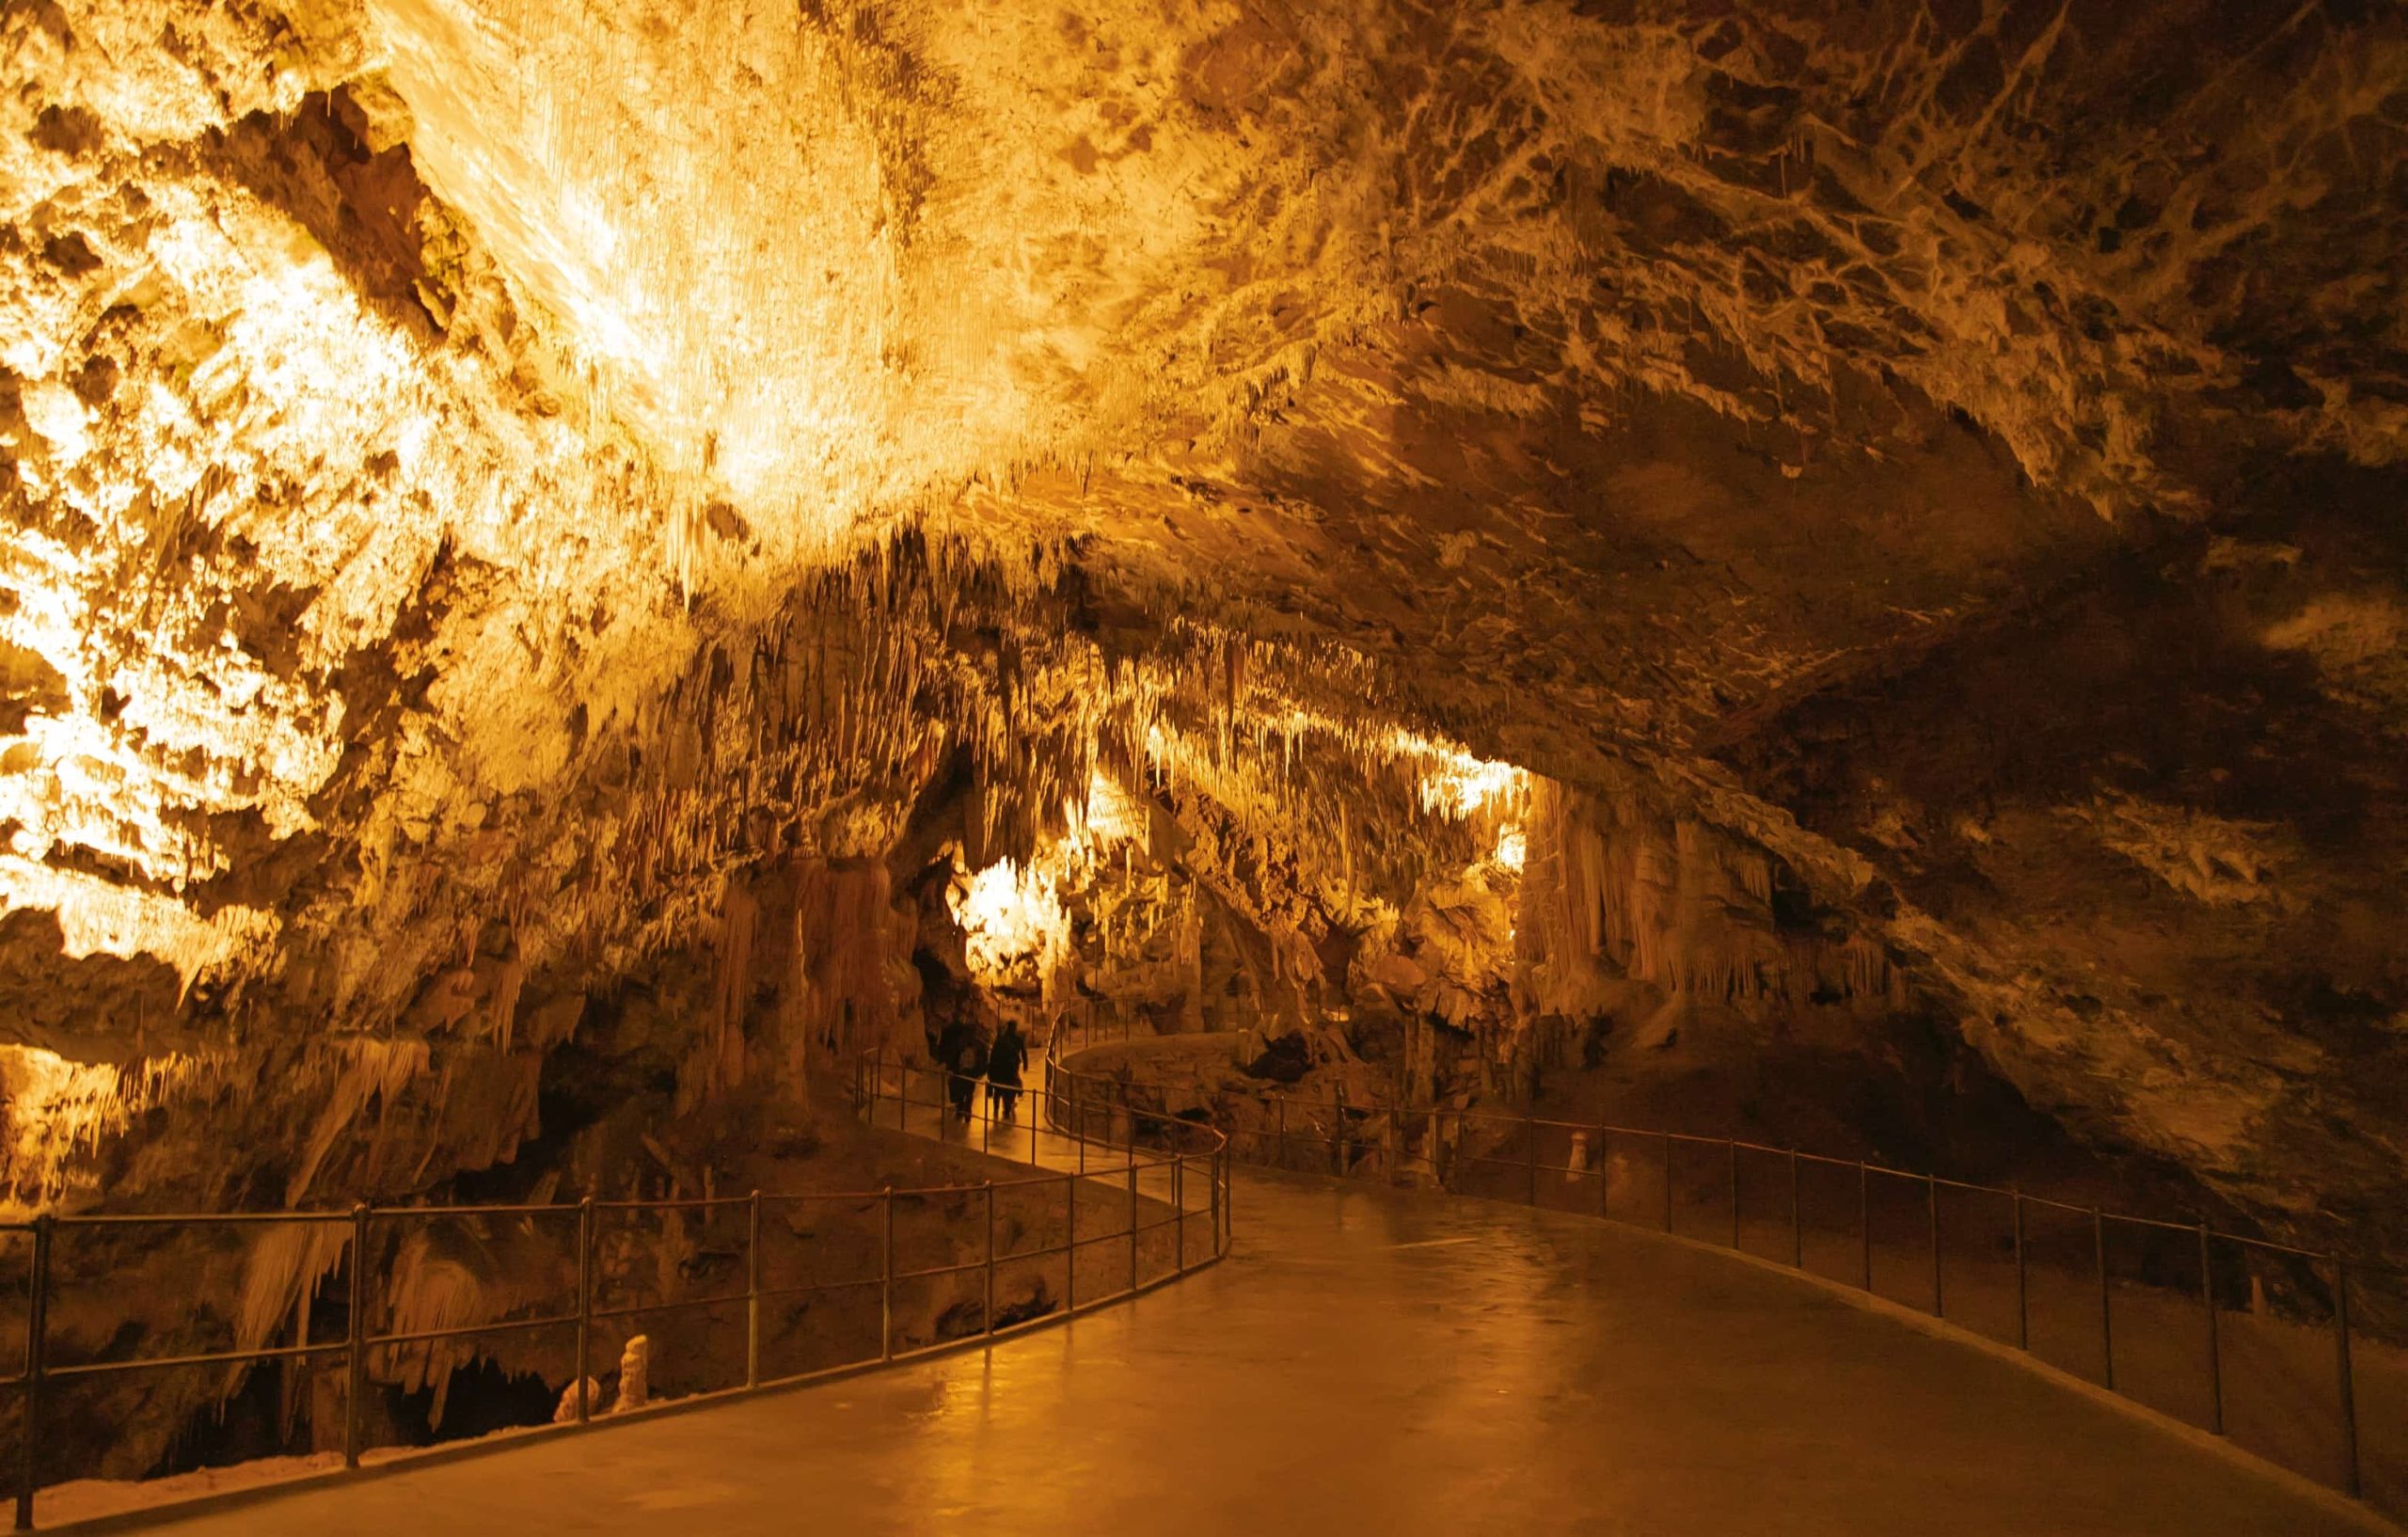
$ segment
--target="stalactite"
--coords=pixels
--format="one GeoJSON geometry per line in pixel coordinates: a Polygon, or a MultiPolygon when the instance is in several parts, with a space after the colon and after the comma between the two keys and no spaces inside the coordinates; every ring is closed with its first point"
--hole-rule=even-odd
{"type": "Polygon", "coordinates": [[[747,887],[732,875],[723,879],[721,922],[714,990],[714,1012],[708,1038],[714,1054],[710,1088],[721,1093],[741,1083],[744,1072],[744,1012],[749,993],[760,905],[747,887]]]}
{"type": "Polygon", "coordinates": [[[130,1069],[112,1064],[77,1064],[40,1048],[0,1045],[0,1083],[6,1089],[5,1184],[8,1209],[42,1208],[59,1199],[71,1166],[148,1110],[247,1086],[238,1055],[229,1051],[149,1055],[130,1069]]]}

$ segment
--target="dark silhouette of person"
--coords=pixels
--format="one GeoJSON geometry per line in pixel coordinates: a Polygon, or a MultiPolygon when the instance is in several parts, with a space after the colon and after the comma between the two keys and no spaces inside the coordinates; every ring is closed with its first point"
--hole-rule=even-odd
{"type": "Polygon", "coordinates": [[[990,1094],[997,1106],[1000,1118],[1006,1121],[1014,1120],[1016,1102],[1022,1084],[1022,1073],[1027,1056],[1027,1046],[1017,1021],[1006,1021],[989,1054],[986,1072],[990,1094]]]}
{"type": "Polygon", "coordinates": [[[965,1122],[970,1118],[972,1103],[978,1084],[988,1066],[988,1051],[981,1032],[970,1022],[958,1021],[947,1028],[941,1042],[942,1065],[946,1074],[947,1088],[955,1117],[965,1122]]]}

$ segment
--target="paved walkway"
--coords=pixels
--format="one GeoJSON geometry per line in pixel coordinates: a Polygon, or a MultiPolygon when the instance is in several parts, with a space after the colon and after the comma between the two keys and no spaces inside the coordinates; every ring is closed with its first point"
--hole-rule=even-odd
{"type": "Polygon", "coordinates": [[[2225,1459],[2004,1362],[1848,1305],[1810,1284],[1641,1231],[1518,1208],[1240,1171],[1237,1251],[1227,1263],[1131,1303],[990,1348],[845,1381],[289,1495],[243,1509],[162,1525],[183,1537],[307,1537],[447,1530],[569,1533],[1304,1533],[1584,1532],[1658,1537],[2050,1534],[2311,1537],[2367,1529],[2225,1459]]]}

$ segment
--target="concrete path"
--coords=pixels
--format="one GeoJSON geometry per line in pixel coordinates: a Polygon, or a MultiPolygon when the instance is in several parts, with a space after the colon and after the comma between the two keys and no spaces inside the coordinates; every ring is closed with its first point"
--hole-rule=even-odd
{"type": "Polygon", "coordinates": [[[1630,1533],[1634,1537],[2178,1534],[2182,1537],[2302,1537],[2368,1529],[2358,1521],[2209,1451],[2003,1361],[1855,1307],[1805,1282],[1635,1229],[1500,1205],[1241,1171],[1237,1184],[1238,1250],[1225,1264],[1126,1305],[992,1347],[859,1378],[293,1494],[157,1529],[189,1537],[316,1537],[325,1533],[1630,1533]]]}

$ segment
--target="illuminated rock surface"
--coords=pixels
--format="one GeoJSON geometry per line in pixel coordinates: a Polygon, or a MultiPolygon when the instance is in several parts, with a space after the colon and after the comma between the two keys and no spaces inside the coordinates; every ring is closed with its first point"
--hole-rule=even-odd
{"type": "MultiPolygon", "coordinates": [[[[0,19],[0,1067],[15,1208],[214,1208],[501,1191],[700,1187],[713,1127],[750,1126],[858,1048],[1012,1013],[1226,1031],[1365,1097],[1506,1098],[1592,1057],[1630,1101],[1979,1173],[2138,1188],[2301,1241],[2408,1255],[2408,959],[2404,959],[2408,374],[2398,254],[2408,229],[2408,25],[2388,7],[2242,0],[1138,6],[319,3],[39,0],[0,19]]],[[[291,1255],[253,1269],[265,1319],[323,1277],[291,1255]]]]}

